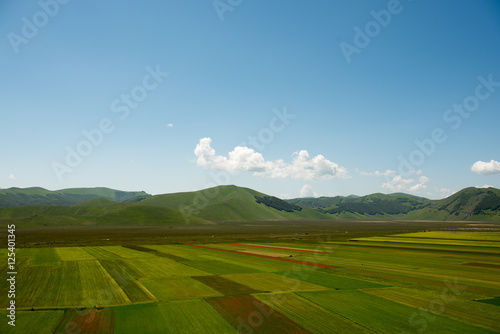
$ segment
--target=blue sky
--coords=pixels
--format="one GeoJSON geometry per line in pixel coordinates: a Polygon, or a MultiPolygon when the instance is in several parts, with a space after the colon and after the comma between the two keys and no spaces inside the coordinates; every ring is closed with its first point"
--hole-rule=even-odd
{"type": "Polygon", "coordinates": [[[281,197],[407,192],[431,198],[442,198],[467,186],[500,186],[500,10],[498,1],[333,1],[263,0],[177,1],[0,1],[0,102],[2,118],[0,188],[40,186],[50,189],[103,186],[126,190],[143,190],[153,194],[196,190],[219,184],[236,184],[281,197]]]}

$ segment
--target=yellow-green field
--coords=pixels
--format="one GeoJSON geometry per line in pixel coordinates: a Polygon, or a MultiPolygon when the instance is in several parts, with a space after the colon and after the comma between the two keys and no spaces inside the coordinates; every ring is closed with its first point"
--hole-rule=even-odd
{"type": "MultiPolygon", "coordinates": [[[[16,328],[7,325],[6,308],[2,310],[1,333],[252,333],[500,333],[500,306],[495,298],[500,296],[500,238],[498,234],[467,232],[420,232],[379,237],[363,238],[341,243],[306,243],[299,242],[236,244],[111,246],[41,248],[19,249],[17,255],[16,328]]],[[[0,286],[0,305],[8,305],[7,284],[0,286]]],[[[7,268],[2,266],[2,277],[6,276],[7,268]]]]}

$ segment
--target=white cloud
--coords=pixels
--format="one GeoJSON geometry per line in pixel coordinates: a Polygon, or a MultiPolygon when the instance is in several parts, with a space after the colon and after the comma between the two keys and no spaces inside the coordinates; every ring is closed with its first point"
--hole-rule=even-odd
{"type": "Polygon", "coordinates": [[[493,186],[485,184],[485,185],[479,187],[479,186],[475,188],[495,188],[493,186]]]}
{"type": "Polygon", "coordinates": [[[261,153],[256,152],[252,149],[247,147],[238,146],[228,153],[228,157],[217,155],[211,145],[212,140],[209,138],[201,138],[194,151],[197,158],[197,165],[207,168],[235,173],[237,172],[246,171],[254,172],[254,175],[275,178],[285,178],[290,177],[295,179],[310,180],[322,180],[336,178],[348,178],[346,169],[320,155],[310,158],[309,153],[304,150],[294,153],[292,163],[287,163],[282,160],[270,161],[266,161],[261,153]]]}
{"type": "Polygon", "coordinates": [[[173,124],[171,123],[170,123],[166,125],[168,126],[166,127],[173,128],[173,124]]]}
{"type": "Polygon", "coordinates": [[[368,172],[360,172],[360,175],[365,176],[387,176],[391,175],[396,174],[396,171],[392,170],[386,170],[382,172],[378,171],[376,171],[372,173],[368,172]]]}
{"type": "Polygon", "coordinates": [[[300,197],[308,197],[308,196],[311,192],[312,188],[313,187],[307,184],[305,185],[304,185],[300,191],[300,197]]]}
{"type": "Polygon", "coordinates": [[[427,188],[426,186],[420,183],[418,183],[408,188],[409,191],[413,193],[417,193],[422,191],[423,190],[427,188]]]}
{"type": "Polygon", "coordinates": [[[14,180],[17,178],[12,174],[10,174],[9,177],[9,179],[14,180]]]}
{"type": "MultiPolygon", "coordinates": [[[[425,176],[421,176],[417,181],[413,179],[406,179],[399,175],[395,175],[389,182],[383,183],[382,188],[390,192],[403,192],[408,191],[414,193],[419,193],[427,188],[427,183],[431,180],[425,176]]],[[[417,175],[421,173],[421,171],[414,171],[417,175]]]]}
{"type": "MultiPolygon", "coordinates": [[[[389,170],[389,169],[382,172],[381,171],[369,172],[362,172],[364,171],[359,172],[360,175],[365,176],[388,176],[395,175],[397,172],[394,170],[389,170]]],[[[411,170],[407,172],[409,173],[407,174],[414,175],[420,175],[424,172],[421,170],[411,170]]]]}
{"type": "Polygon", "coordinates": [[[415,181],[412,179],[405,179],[400,175],[396,175],[398,176],[393,177],[391,181],[389,182],[383,183],[382,188],[386,189],[388,191],[397,192],[406,190],[409,184],[413,183],[415,181]]]}
{"type": "Polygon", "coordinates": [[[500,174],[500,162],[499,162],[492,160],[489,162],[477,161],[472,165],[471,170],[472,171],[478,174],[484,175],[499,174],[500,174]]]}
{"type": "Polygon", "coordinates": [[[429,182],[430,180],[431,179],[425,176],[421,176],[419,179],[419,181],[421,184],[425,184],[429,182]]]}

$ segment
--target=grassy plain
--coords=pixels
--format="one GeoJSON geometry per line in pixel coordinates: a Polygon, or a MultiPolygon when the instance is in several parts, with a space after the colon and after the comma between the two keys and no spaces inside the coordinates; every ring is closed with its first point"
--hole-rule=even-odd
{"type": "MultiPolygon", "coordinates": [[[[200,237],[199,226],[193,229],[197,233],[176,236],[176,242],[167,244],[165,238],[154,238],[154,232],[145,243],[141,234],[133,241],[126,232],[110,244],[83,237],[82,244],[72,247],[49,243],[17,250],[16,329],[6,325],[7,286],[0,285],[1,333],[64,333],[69,331],[84,333],[235,333],[239,330],[245,333],[500,333],[499,306],[500,286],[500,242],[497,238],[500,223],[491,227],[492,232],[460,230],[470,224],[447,223],[446,227],[456,229],[416,232],[416,223],[361,222],[356,231],[356,222],[351,222],[350,231],[346,236],[344,223],[334,224],[330,233],[324,223],[309,226],[309,230],[303,230],[303,225],[279,234],[273,229],[281,223],[268,223],[271,227],[256,226],[255,234],[247,234],[251,225],[243,224],[243,234],[216,234],[200,237]],[[259,236],[263,228],[271,228],[276,234],[259,236]],[[323,264],[331,267],[314,266],[310,264],[323,264]]],[[[7,265],[0,265],[1,275],[6,275],[7,265]]],[[[427,223],[420,226],[420,231],[429,228],[427,223]]]]}

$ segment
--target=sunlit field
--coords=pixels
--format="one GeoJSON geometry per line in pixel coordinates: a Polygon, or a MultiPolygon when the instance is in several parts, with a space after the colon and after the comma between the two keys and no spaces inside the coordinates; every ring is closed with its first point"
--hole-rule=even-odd
{"type": "MultiPolygon", "coordinates": [[[[200,244],[69,247],[45,248],[23,248],[18,250],[18,316],[15,329],[16,333],[327,333],[500,333],[500,304],[500,235],[492,233],[456,232],[421,232],[377,237],[355,238],[349,241],[301,242],[297,241],[200,244]]],[[[0,301],[5,306],[7,293],[1,290],[0,301]]],[[[6,323],[2,322],[2,331],[7,330],[6,323]]]]}

